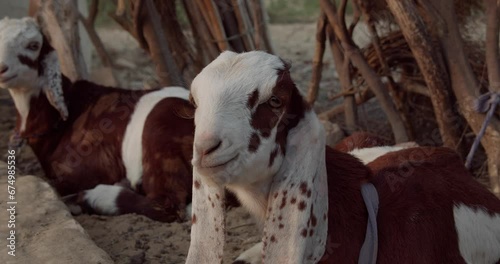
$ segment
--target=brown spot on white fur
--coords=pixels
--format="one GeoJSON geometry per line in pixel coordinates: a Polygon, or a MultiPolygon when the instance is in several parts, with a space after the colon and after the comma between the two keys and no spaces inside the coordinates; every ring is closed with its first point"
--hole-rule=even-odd
{"type": "Polygon", "coordinates": [[[256,152],[260,144],[260,138],[257,133],[253,133],[250,139],[249,143],[248,148],[250,152],[256,152]]]}
{"type": "Polygon", "coordinates": [[[196,224],[197,221],[196,214],[193,214],[192,217],[192,224],[196,224]]]}
{"type": "Polygon", "coordinates": [[[278,154],[279,149],[277,145],[271,153],[270,156],[269,163],[268,167],[272,167],[274,163],[274,161],[276,157],[278,154]]]}
{"type": "Polygon", "coordinates": [[[298,205],[298,209],[301,211],[303,211],[306,207],[307,203],[304,201],[300,201],[298,205]]]}
{"type": "Polygon", "coordinates": [[[200,184],[199,181],[194,181],[194,185],[196,189],[199,189],[200,188],[200,184]]]}
{"type": "Polygon", "coordinates": [[[247,103],[248,108],[251,110],[252,110],[258,101],[259,99],[259,93],[258,89],[257,89],[252,92],[252,93],[249,97],[247,103]]]}

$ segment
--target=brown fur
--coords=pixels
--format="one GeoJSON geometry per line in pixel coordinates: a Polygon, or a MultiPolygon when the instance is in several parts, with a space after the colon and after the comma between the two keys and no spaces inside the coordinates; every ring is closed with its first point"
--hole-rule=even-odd
{"type": "Polygon", "coordinates": [[[179,118],[176,114],[176,110],[184,108],[192,108],[189,102],[182,99],[174,98],[160,101],[153,109],[147,119],[144,127],[143,142],[143,164],[149,164],[149,166],[143,168],[143,182],[142,186],[147,197],[152,200],[158,201],[164,209],[174,215],[179,215],[181,220],[184,218],[185,207],[191,200],[192,176],[192,171],[191,166],[194,125],[192,120],[179,118]]]}

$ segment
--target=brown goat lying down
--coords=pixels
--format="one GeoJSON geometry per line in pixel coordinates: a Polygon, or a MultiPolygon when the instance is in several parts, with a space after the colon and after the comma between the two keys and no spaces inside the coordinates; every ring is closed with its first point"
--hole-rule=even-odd
{"type": "Polygon", "coordinates": [[[263,52],[256,51],[240,54],[225,52],[202,70],[192,83],[191,94],[196,105],[193,162],[193,192],[191,240],[187,263],[221,263],[224,250],[225,234],[224,187],[232,190],[263,227],[263,241],[240,256],[234,263],[357,263],[370,227],[376,227],[379,238],[371,243],[376,250],[370,252],[370,260],[361,263],[495,263],[500,260],[500,200],[473,179],[456,153],[446,148],[396,146],[392,147],[374,146],[342,152],[325,146],[324,130],[315,113],[303,99],[290,76],[289,66],[278,57],[263,52]],[[374,208],[365,205],[367,188],[378,194],[378,205],[375,209],[376,226],[367,225],[374,208]]]}
{"type": "Polygon", "coordinates": [[[192,182],[191,160],[194,125],[192,120],[184,118],[194,110],[188,100],[189,93],[185,88],[175,87],[144,91],[134,91],[105,87],[85,81],[71,82],[60,73],[57,55],[33,19],[6,19],[0,20],[0,87],[8,88],[17,109],[17,121],[15,130],[20,138],[24,139],[31,147],[39,160],[47,177],[61,195],[79,194],[72,197],[91,211],[104,214],[139,213],[161,221],[184,220],[186,206],[191,202],[192,182]],[[114,183],[125,182],[129,188],[114,183]]]}

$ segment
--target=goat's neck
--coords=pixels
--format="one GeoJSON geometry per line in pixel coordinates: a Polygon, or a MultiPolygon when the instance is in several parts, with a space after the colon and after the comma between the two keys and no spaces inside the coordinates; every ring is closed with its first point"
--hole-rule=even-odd
{"type": "MultiPolygon", "coordinates": [[[[54,147],[59,141],[62,135],[61,131],[55,129],[61,120],[59,112],[51,105],[42,89],[41,84],[36,87],[31,87],[27,88],[21,87],[8,89],[15,104],[17,112],[17,118],[15,130],[20,137],[26,139],[28,143],[40,161],[44,160],[43,157],[52,152],[54,147]]],[[[63,75],[63,89],[67,91],[72,82],[63,75]]]]}
{"type": "Polygon", "coordinates": [[[23,133],[25,132],[32,101],[32,100],[40,95],[41,91],[41,87],[36,87],[34,88],[23,88],[9,89],[9,93],[10,93],[13,99],[18,115],[16,127],[16,131],[19,133],[23,133]]]}
{"type": "Polygon", "coordinates": [[[242,204],[257,220],[259,225],[262,225],[265,219],[268,202],[269,192],[272,180],[272,176],[269,179],[249,185],[242,186],[240,185],[228,185],[227,188],[234,193],[242,204]]]}

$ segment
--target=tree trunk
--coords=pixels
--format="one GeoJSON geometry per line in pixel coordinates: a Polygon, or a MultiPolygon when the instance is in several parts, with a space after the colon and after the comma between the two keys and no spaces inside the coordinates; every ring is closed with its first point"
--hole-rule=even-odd
{"type": "Polygon", "coordinates": [[[490,91],[495,92],[500,92],[500,72],[499,49],[499,2],[496,0],[484,0],[484,4],[486,12],[487,20],[486,43],[486,60],[488,72],[488,78],[490,87],[490,91]]]}
{"type": "Polygon", "coordinates": [[[460,146],[460,123],[457,116],[454,112],[450,101],[448,75],[443,59],[438,48],[437,50],[423,21],[420,17],[415,6],[411,0],[387,0],[388,6],[394,15],[407,42],[410,47],[429,89],[436,119],[444,146],[457,150],[462,154],[465,154],[460,146]]]}
{"type": "MultiPolygon", "coordinates": [[[[452,1],[435,1],[431,3],[438,12],[439,18],[434,18],[434,20],[439,19],[445,23],[446,28],[439,37],[442,44],[450,74],[453,90],[460,106],[460,110],[474,132],[477,135],[485,119],[485,115],[477,113],[473,108],[474,102],[479,95],[479,85],[467,59],[462,38],[460,34],[455,13],[454,6],[452,1]]],[[[493,117],[481,142],[485,150],[488,157],[488,170],[490,178],[490,185],[493,192],[500,197],[500,119],[493,117]]]]}

